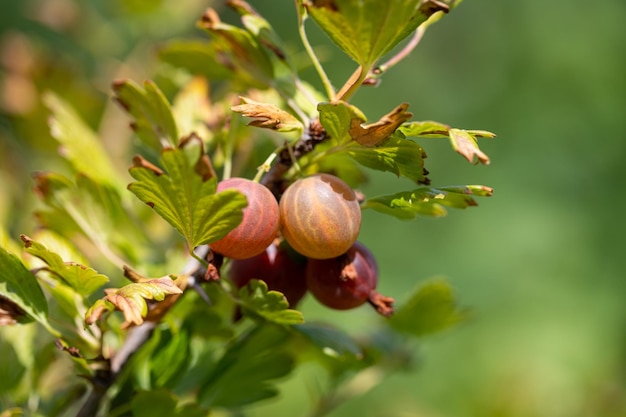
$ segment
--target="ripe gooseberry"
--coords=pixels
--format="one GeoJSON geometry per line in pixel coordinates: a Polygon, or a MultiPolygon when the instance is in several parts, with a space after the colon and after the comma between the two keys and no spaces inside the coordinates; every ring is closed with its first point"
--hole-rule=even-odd
{"type": "Polygon", "coordinates": [[[263,253],[250,258],[239,260],[233,260],[230,264],[228,273],[230,278],[238,288],[245,286],[252,279],[261,279],[267,284],[269,290],[275,290],[283,293],[292,308],[304,297],[307,289],[305,276],[307,259],[303,257],[284,245],[271,244],[263,253]]]}
{"type": "Polygon", "coordinates": [[[307,264],[306,273],[307,288],[320,303],[331,308],[341,310],[351,309],[361,305],[367,301],[376,288],[378,280],[378,266],[372,253],[361,242],[356,242],[346,253],[336,258],[320,260],[310,259],[307,264]]]}
{"type": "Polygon", "coordinates": [[[234,259],[246,259],[261,254],[271,243],[278,233],[279,223],[278,204],[272,193],[263,185],[244,178],[230,178],[217,184],[217,193],[226,189],[236,189],[246,196],[248,205],[243,210],[243,218],[240,224],[221,239],[210,244],[212,250],[226,257],[234,259]]]}
{"type": "Polygon", "coordinates": [[[346,252],[356,240],[360,231],[361,219],[361,212],[358,200],[354,192],[347,184],[337,177],[327,174],[320,174],[301,179],[289,186],[281,198],[279,205],[281,228],[284,237],[291,246],[298,252],[312,259],[327,259],[336,257],[346,252]]]}

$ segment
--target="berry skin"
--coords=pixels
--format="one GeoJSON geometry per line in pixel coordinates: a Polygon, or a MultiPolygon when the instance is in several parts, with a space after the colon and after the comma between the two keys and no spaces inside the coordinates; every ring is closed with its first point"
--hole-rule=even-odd
{"type": "Polygon", "coordinates": [[[360,242],[356,242],[346,253],[336,258],[321,260],[310,259],[307,265],[306,272],[307,288],[320,303],[328,307],[339,310],[345,310],[357,307],[366,302],[375,291],[378,280],[378,266],[372,253],[360,242]]]}
{"type": "Polygon", "coordinates": [[[278,233],[279,223],[278,205],[272,193],[265,186],[243,178],[230,178],[217,184],[217,192],[232,188],[238,190],[246,196],[248,204],[243,210],[243,218],[240,224],[223,238],[210,244],[212,250],[226,257],[234,259],[246,259],[261,254],[271,243],[278,233]]]}
{"type": "Polygon", "coordinates": [[[307,259],[282,245],[278,246],[271,244],[263,253],[251,258],[232,261],[229,268],[229,277],[238,288],[245,286],[251,279],[261,279],[268,285],[268,289],[278,291],[284,294],[292,309],[304,296],[307,289],[305,276],[307,259]]]}
{"type": "Polygon", "coordinates": [[[281,198],[279,205],[281,228],[284,237],[291,246],[298,252],[312,259],[327,259],[334,258],[346,252],[356,240],[360,231],[361,219],[361,212],[358,200],[354,192],[345,182],[334,176],[327,174],[320,174],[298,180],[287,189],[281,198]]]}

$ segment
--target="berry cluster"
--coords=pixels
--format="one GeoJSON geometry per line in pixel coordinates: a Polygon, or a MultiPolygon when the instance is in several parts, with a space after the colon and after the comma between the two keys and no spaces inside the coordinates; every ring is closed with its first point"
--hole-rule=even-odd
{"type": "Polygon", "coordinates": [[[320,303],[334,309],[344,310],[357,307],[368,301],[383,315],[391,314],[393,300],[376,293],[378,269],[374,256],[364,245],[357,241],[361,223],[361,210],[356,194],[347,184],[337,177],[327,174],[318,174],[295,181],[285,190],[278,203],[272,193],[264,185],[242,178],[233,178],[219,182],[217,192],[230,188],[236,189],[246,196],[249,205],[244,209],[242,222],[222,239],[211,244],[212,251],[230,259],[229,275],[234,284],[240,287],[245,285],[252,279],[260,279],[266,282],[269,289],[282,292],[292,307],[298,303],[308,290],[320,303]]]}

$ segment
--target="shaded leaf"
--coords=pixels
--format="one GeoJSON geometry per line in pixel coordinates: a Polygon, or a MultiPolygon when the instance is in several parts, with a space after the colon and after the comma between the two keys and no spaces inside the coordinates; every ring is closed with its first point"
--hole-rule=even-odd
{"type": "Polygon", "coordinates": [[[246,81],[254,86],[261,87],[267,87],[273,78],[274,74],[272,63],[263,49],[252,34],[246,30],[238,27],[227,24],[221,21],[217,13],[212,9],[208,9],[202,17],[198,25],[212,35],[218,52],[222,54],[222,58],[229,62],[232,69],[237,70],[239,76],[247,75],[246,81]]]}
{"type": "Polygon", "coordinates": [[[245,97],[240,97],[241,104],[231,107],[232,111],[242,114],[243,116],[255,119],[247,125],[258,127],[272,129],[280,132],[303,131],[303,125],[294,116],[272,104],[266,103],[261,103],[245,97]]]}
{"type": "Polygon", "coordinates": [[[178,144],[179,138],[178,130],[172,112],[171,107],[165,96],[154,82],[149,80],[145,81],[142,87],[130,80],[119,80],[112,85],[116,95],[115,98],[134,120],[131,125],[138,136],[145,144],[157,150],[178,144]]]}
{"type": "Polygon", "coordinates": [[[136,181],[127,186],[139,199],[150,206],[164,219],[184,236],[190,248],[213,242],[220,239],[241,222],[243,215],[243,209],[247,204],[245,196],[237,191],[230,189],[216,194],[216,179],[212,173],[212,168],[201,146],[185,151],[189,146],[183,148],[162,150],[161,163],[165,171],[149,163],[141,157],[134,158],[134,165],[130,170],[131,175],[136,181]]]}
{"type": "Polygon", "coordinates": [[[172,41],[168,43],[159,50],[159,58],[163,61],[175,67],[182,68],[194,75],[201,75],[206,79],[215,81],[220,80],[229,79],[237,74],[233,70],[232,63],[224,62],[223,54],[217,44],[200,41],[185,40],[183,41],[172,41]]]}
{"type": "Polygon", "coordinates": [[[297,310],[289,309],[289,303],[283,294],[277,291],[268,291],[267,285],[264,281],[253,279],[245,286],[239,290],[239,297],[242,303],[242,309],[244,313],[253,317],[259,317],[272,322],[285,325],[303,323],[304,319],[301,312],[297,310]]]}
{"type": "Polygon", "coordinates": [[[325,355],[332,358],[340,360],[357,360],[362,359],[363,355],[361,347],[346,333],[332,326],[316,323],[305,323],[307,324],[295,325],[293,328],[304,336],[325,355]]]}
{"type": "Polygon", "coordinates": [[[359,64],[365,67],[369,67],[411,33],[437,11],[447,12],[454,1],[418,0],[395,0],[391,1],[369,0],[299,0],[308,13],[326,34],[349,56],[359,64]]]}
{"type": "Polygon", "coordinates": [[[290,336],[286,329],[276,325],[266,324],[255,327],[240,336],[231,344],[215,366],[209,372],[206,378],[199,388],[198,399],[201,405],[209,407],[231,407],[240,406],[276,396],[278,392],[271,381],[289,374],[294,366],[294,359],[286,351],[286,345],[290,336]]]}
{"type": "Polygon", "coordinates": [[[191,81],[186,84],[175,97],[172,110],[179,130],[180,137],[189,137],[192,135],[196,135],[206,142],[214,136],[208,126],[213,121],[216,116],[216,110],[211,107],[208,80],[202,77],[194,77],[191,81]]]}
{"type": "Polygon", "coordinates": [[[15,255],[0,247],[0,309],[4,311],[2,315],[6,321],[7,314],[17,322],[25,323],[34,320],[47,326],[48,305],[42,290],[34,276],[15,255]]]}
{"type": "Polygon", "coordinates": [[[390,112],[382,117],[379,121],[365,125],[362,125],[357,118],[351,119],[349,133],[353,140],[364,146],[370,147],[378,145],[382,143],[392,135],[398,127],[412,117],[412,113],[406,111],[409,105],[405,103],[398,106],[390,112]]]}
{"type": "Polygon", "coordinates": [[[363,210],[368,208],[403,219],[412,219],[419,215],[426,216],[441,216],[446,214],[446,210],[444,206],[456,208],[464,208],[477,205],[472,196],[491,196],[493,192],[492,188],[476,185],[469,185],[467,186],[457,186],[436,188],[428,187],[421,187],[411,191],[400,192],[395,194],[371,198],[366,200],[362,205],[363,210]]]}
{"type": "Polygon", "coordinates": [[[61,145],[61,153],[72,165],[77,172],[88,176],[96,182],[113,185],[120,183],[119,177],[113,166],[110,159],[97,136],[93,131],[68,104],[55,94],[48,92],[43,95],[43,102],[51,113],[49,120],[51,134],[61,145]]]}
{"type": "Polygon", "coordinates": [[[83,296],[87,296],[91,294],[96,290],[109,281],[108,277],[99,273],[93,269],[77,263],[69,262],[65,262],[58,254],[48,250],[46,246],[33,240],[27,236],[21,234],[21,237],[28,253],[42,260],[48,265],[47,270],[51,271],[53,276],[60,279],[83,296]]]}
{"type": "Polygon", "coordinates": [[[139,391],[133,398],[130,405],[132,410],[133,417],[170,417],[178,415],[175,411],[178,403],[178,400],[166,389],[161,388],[151,391],[139,391]]]}
{"type": "Polygon", "coordinates": [[[388,322],[391,327],[397,331],[419,337],[440,331],[457,324],[467,318],[467,312],[458,308],[451,286],[444,279],[433,279],[421,285],[402,307],[398,309],[388,322]]]}
{"type": "Polygon", "coordinates": [[[424,169],[424,159],[426,155],[422,147],[413,141],[395,136],[393,136],[379,146],[373,147],[350,147],[347,152],[351,157],[362,165],[375,170],[391,172],[399,176],[405,177],[421,184],[428,184],[429,182],[424,169]]]}

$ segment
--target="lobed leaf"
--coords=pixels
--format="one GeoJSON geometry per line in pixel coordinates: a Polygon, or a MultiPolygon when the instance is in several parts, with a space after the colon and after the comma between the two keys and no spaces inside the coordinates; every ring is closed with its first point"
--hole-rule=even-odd
{"type": "Polygon", "coordinates": [[[421,285],[417,290],[402,307],[398,309],[388,322],[391,327],[397,331],[419,337],[440,331],[459,323],[467,318],[467,312],[458,308],[451,286],[444,279],[434,279],[421,285]]]}
{"type": "Polygon", "coordinates": [[[35,320],[47,327],[48,304],[42,290],[35,277],[15,255],[0,246],[0,322],[5,324],[22,323],[26,323],[35,320]]]}
{"type": "Polygon", "coordinates": [[[364,67],[369,67],[411,33],[437,11],[448,12],[454,1],[422,0],[391,0],[387,1],[373,0],[299,0],[311,17],[318,25],[343,51],[360,65],[364,67]]]}
{"type": "Polygon", "coordinates": [[[110,159],[97,136],[93,131],[80,117],[71,106],[54,93],[48,92],[43,95],[43,102],[51,113],[49,120],[51,136],[60,143],[62,156],[69,161],[77,172],[88,176],[96,182],[111,185],[116,185],[121,181],[110,159]]]}
{"type": "Polygon", "coordinates": [[[441,123],[430,121],[414,122],[406,123],[399,127],[398,131],[406,136],[413,137],[436,138],[449,138],[452,148],[471,163],[473,163],[475,159],[480,162],[486,165],[490,163],[489,157],[478,148],[477,138],[494,138],[495,134],[491,132],[482,130],[469,130],[457,129],[441,123]]]}
{"type": "Polygon", "coordinates": [[[268,324],[253,327],[250,331],[239,336],[229,347],[199,387],[198,400],[202,406],[211,407],[234,407],[241,406],[276,396],[278,392],[271,382],[276,379],[287,375],[291,372],[295,365],[293,357],[286,352],[286,344],[289,340],[289,332],[280,326],[268,324]]]}
{"type": "Polygon", "coordinates": [[[115,98],[134,120],[130,125],[144,144],[160,151],[164,147],[177,145],[179,141],[178,129],[169,102],[155,83],[148,80],[144,82],[143,88],[131,80],[123,80],[114,82],[113,89],[116,94],[115,98]]]}
{"type": "Polygon", "coordinates": [[[319,118],[323,127],[331,138],[340,143],[346,142],[351,139],[350,131],[353,121],[359,124],[366,122],[366,117],[357,107],[342,101],[334,103],[322,103],[318,104],[319,118]]]}
{"type": "Polygon", "coordinates": [[[428,187],[421,187],[411,191],[400,192],[395,194],[371,198],[366,200],[361,206],[364,210],[368,208],[403,219],[412,219],[419,215],[424,216],[442,216],[447,213],[444,206],[456,208],[464,208],[477,205],[472,196],[491,196],[493,192],[491,188],[483,186],[473,185],[466,186],[457,186],[436,188],[428,187]]]}
{"type": "Polygon", "coordinates": [[[150,206],[158,214],[184,236],[190,248],[213,242],[220,239],[241,222],[243,215],[242,209],[247,205],[245,196],[237,191],[230,189],[216,194],[216,179],[209,162],[201,147],[185,151],[187,143],[182,143],[183,147],[175,149],[170,148],[162,151],[161,162],[165,172],[140,157],[135,158],[134,165],[130,170],[131,175],[136,181],[127,186],[139,199],[150,206]]]}
{"type": "Polygon", "coordinates": [[[361,124],[358,119],[354,118],[350,121],[350,127],[349,131],[351,138],[361,145],[369,147],[380,145],[392,135],[400,125],[410,119],[413,115],[407,111],[409,105],[405,103],[398,106],[390,112],[382,117],[379,121],[365,125],[361,124]]]}
{"type": "Polygon", "coordinates": [[[86,313],[86,323],[91,324],[98,320],[104,312],[112,310],[114,308],[122,312],[127,324],[139,325],[143,323],[143,319],[148,312],[148,306],[146,300],[164,301],[166,295],[181,294],[182,292],[170,277],[162,278],[152,279],[136,283],[132,283],[118,289],[105,289],[107,294],[104,298],[97,301],[86,313]]]}
{"type": "Polygon", "coordinates": [[[87,296],[91,294],[96,290],[109,281],[108,277],[99,273],[93,269],[77,263],[69,262],[64,262],[62,258],[56,253],[51,251],[44,245],[31,239],[28,236],[20,235],[26,247],[26,252],[42,260],[48,265],[47,269],[57,278],[68,285],[75,290],[82,296],[87,296]]]}
{"type": "Polygon", "coordinates": [[[303,323],[304,319],[301,312],[297,310],[289,309],[289,303],[282,293],[275,291],[268,291],[267,285],[264,281],[253,279],[245,286],[239,290],[239,297],[242,303],[242,310],[244,314],[254,317],[260,317],[266,320],[274,323],[286,325],[303,323]]]}

